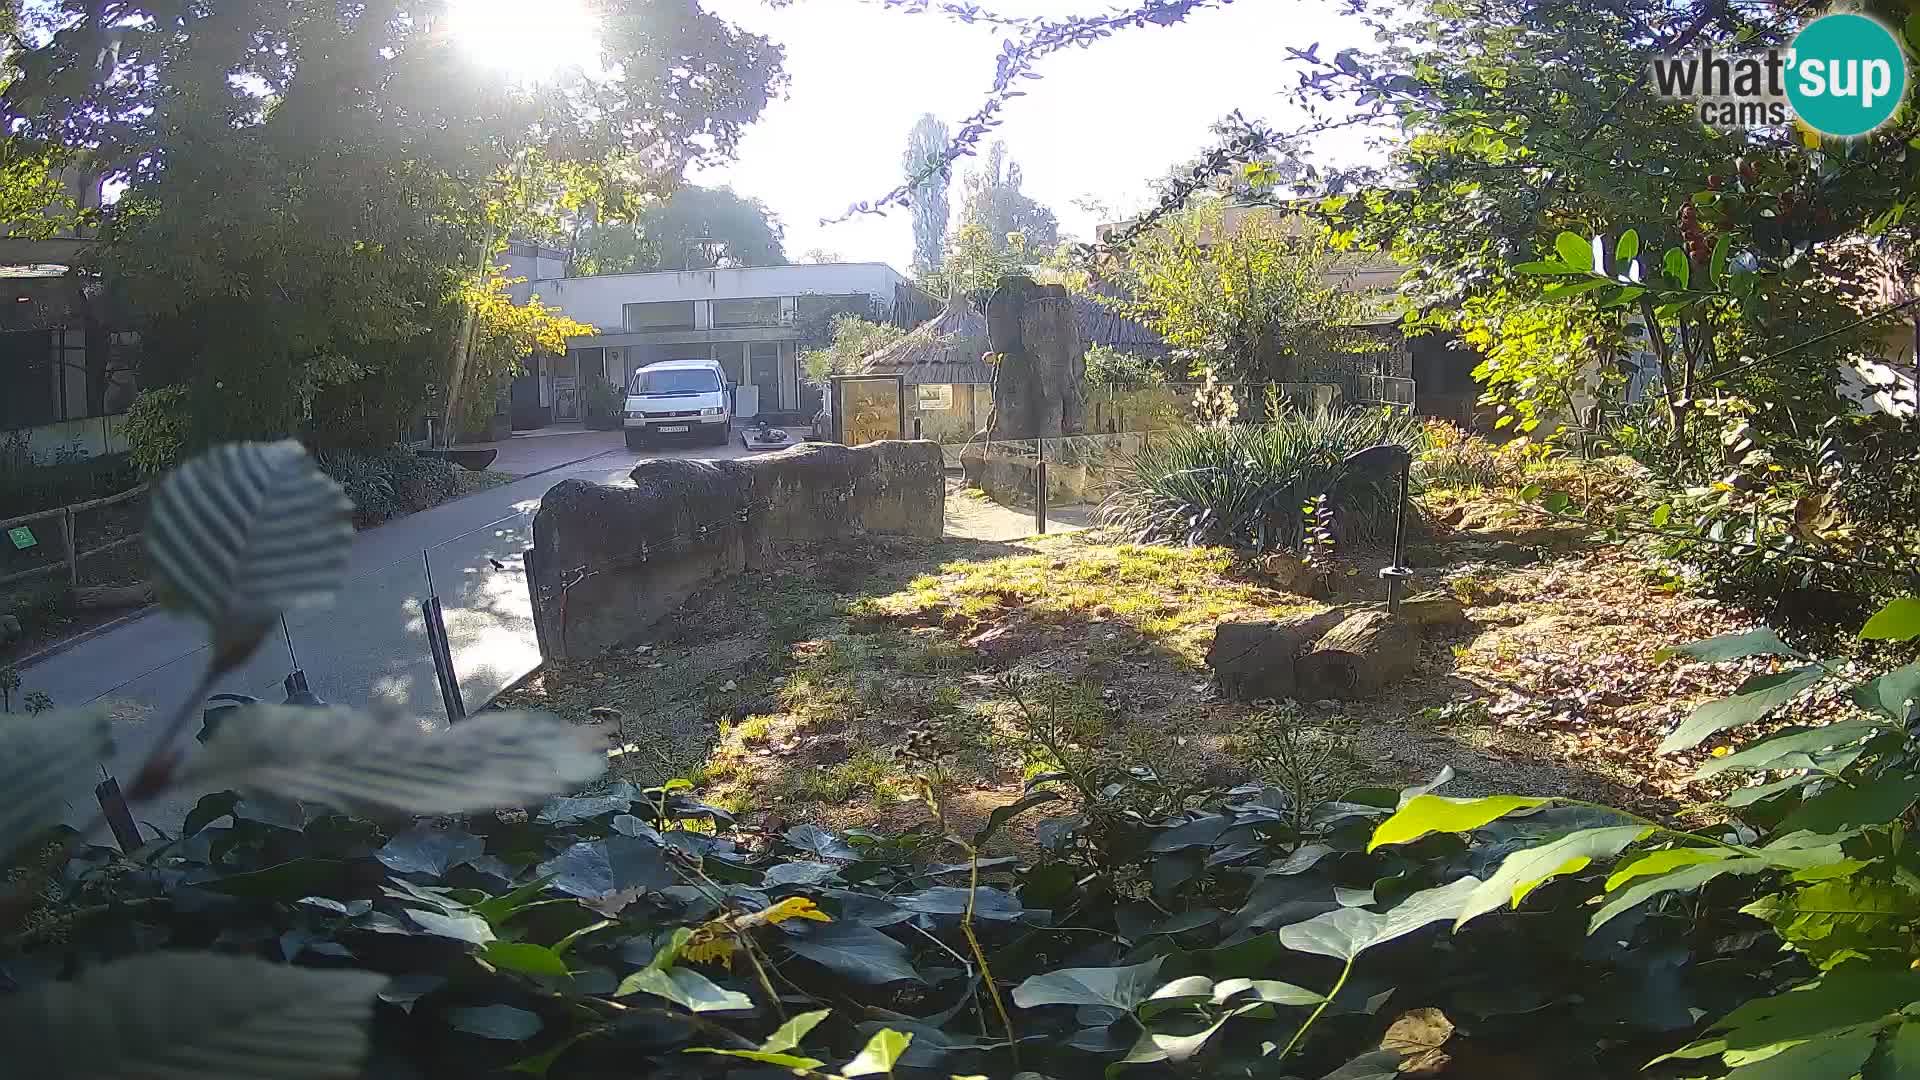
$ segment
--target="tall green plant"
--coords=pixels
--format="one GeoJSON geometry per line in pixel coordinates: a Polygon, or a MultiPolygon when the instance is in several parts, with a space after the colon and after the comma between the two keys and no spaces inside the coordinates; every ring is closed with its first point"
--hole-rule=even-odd
{"type": "MultiPolygon", "coordinates": [[[[1911,931],[1920,919],[1920,882],[1913,876],[1912,814],[1920,789],[1915,782],[1912,727],[1920,699],[1920,664],[1907,664],[1863,681],[1846,677],[1846,664],[1811,659],[1764,629],[1705,640],[1663,654],[1710,663],[1752,657],[1778,658],[1780,670],[1749,676],[1733,696],[1701,704],[1660,744],[1663,754],[1688,750],[1758,721],[1826,683],[1844,679],[1853,715],[1827,724],[1791,726],[1746,743],[1717,747],[1695,778],[1739,781],[1722,805],[1731,823],[1692,831],[1608,809],[1611,820],[1559,833],[1507,855],[1454,919],[1456,928],[1505,906],[1519,907],[1547,882],[1603,861],[1615,865],[1587,927],[1597,934],[1628,914],[1684,904],[1694,911],[1726,903],[1771,928],[1781,947],[1800,960],[1798,979],[1707,1022],[1693,1042],[1651,1062],[1685,1061],[1690,1069],[1726,1069],[1729,1077],[1787,1076],[1809,1080],[1909,1076],[1919,1059],[1920,1023],[1912,1014],[1920,1000],[1920,954],[1911,931]],[[1711,886],[1728,877],[1756,883],[1740,893],[1713,892],[1711,886]]],[[[1398,844],[1432,832],[1468,833],[1520,813],[1573,802],[1557,797],[1450,800],[1429,795],[1405,805],[1375,831],[1371,847],[1398,844]]],[[[1908,641],[1920,637],[1920,600],[1898,599],[1880,610],[1860,632],[1869,641],[1908,641]]]]}
{"type": "Polygon", "coordinates": [[[1147,542],[1229,545],[1257,549],[1298,548],[1303,538],[1300,507],[1320,494],[1330,495],[1339,534],[1346,541],[1375,540],[1391,528],[1398,478],[1342,473],[1340,463],[1348,454],[1381,443],[1394,443],[1415,450],[1422,440],[1419,421],[1402,411],[1385,409],[1283,413],[1267,424],[1207,426],[1154,434],[1143,449],[1121,466],[1121,481],[1096,510],[1095,520],[1147,542]]]}

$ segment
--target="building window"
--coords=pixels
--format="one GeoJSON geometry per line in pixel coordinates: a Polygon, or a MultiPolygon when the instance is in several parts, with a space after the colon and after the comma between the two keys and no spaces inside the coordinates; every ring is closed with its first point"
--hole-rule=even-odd
{"type": "Polygon", "coordinates": [[[694,301],[668,301],[624,305],[624,314],[627,330],[631,332],[681,330],[691,330],[695,328],[694,301]]]}
{"type": "Polygon", "coordinates": [[[864,318],[875,318],[875,305],[872,298],[865,294],[804,295],[796,298],[796,311],[798,319],[803,323],[844,313],[859,315],[864,318]]]}
{"type": "Polygon", "coordinates": [[[780,300],[776,297],[746,298],[711,301],[712,323],[714,328],[763,327],[780,325],[780,300]]]}

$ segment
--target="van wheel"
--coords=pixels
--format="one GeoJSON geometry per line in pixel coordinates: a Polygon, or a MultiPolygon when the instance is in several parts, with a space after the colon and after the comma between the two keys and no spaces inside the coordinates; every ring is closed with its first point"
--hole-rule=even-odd
{"type": "Polygon", "coordinates": [[[635,429],[627,429],[624,434],[625,444],[629,450],[639,450],[645,448],[646,444],[644,433],[635,429]]]}

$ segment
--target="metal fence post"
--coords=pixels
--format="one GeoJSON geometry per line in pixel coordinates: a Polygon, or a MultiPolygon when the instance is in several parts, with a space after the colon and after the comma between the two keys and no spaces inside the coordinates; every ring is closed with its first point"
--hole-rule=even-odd
{"type": "Polygon", "coordinates": [[[429,647],[449,724],[465,719],[466,714],[451,656],[450,646],[444,622],[442,607],[433,586],[430,562],[427,551],[423,549],[422,554],[428,589],[428,596],[420,602],[427,633],[429,647]]]}
{"type": "Polygon", "coordinates": [[[1046,535],[1047,525],[1049,488],[1047,471],[1046,440],[1041,438],[1038,442],[1038,460],[1035,474],[1036,480],[1035,523],[1037,534],[1046,535]]]}
{"type": "Polygon", "coordinates": [[[115,778],[110,775],[96,786],[96,798],[102,808],[103,814],[123,854],[131,854],[142,846],[141,835],[122,792],[115,778]]]}
{"type": "Polygon", "coordinates": [[[76,530],[76,518],[70,506],[63,509],[62,518],[66,559],[68,563],[70,585],[78,586],[79,580],[76,530]]]}

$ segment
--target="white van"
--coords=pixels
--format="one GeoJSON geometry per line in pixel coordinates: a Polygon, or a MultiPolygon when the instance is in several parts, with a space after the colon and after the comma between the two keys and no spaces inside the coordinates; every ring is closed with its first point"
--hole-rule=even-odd
{"type": "Polygon", "coordinates": [[[624,409],[625,442],[629,449],[638,449],[655,439],[681,438],[721,445],[728,443],[732,416],[730,387],[723,369],[712,360],[691,359],[660,362],[638,369],[630,379],[624,409]]]}

